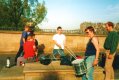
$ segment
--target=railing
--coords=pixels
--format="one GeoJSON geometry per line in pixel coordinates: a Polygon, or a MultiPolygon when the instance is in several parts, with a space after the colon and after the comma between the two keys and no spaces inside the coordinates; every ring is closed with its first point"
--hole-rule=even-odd
{"type": "MultiPolygon", "coordinates": [[[[56,29],[37,29],[36,32],[49,33],[56,33],[56,29]]],[[[68,34],[81,34],[83,32],[81,31],[77,29],[78,30],[63,30],[63,33],[68,34]]],[[[15,30],[17,29],[14,27],[0,27],[0,30],[4,30],[15,31],[22,31],[22,29],[15,30]]]]}
{"type": "MultiPolygon", "coordinates": [[[[63,33],[70,34],[81,34],[81,31],[79,30],[63,30],[63,33]]],[[[56,29],[40,29],[40,32],[52,33],[56,33],[56,29]]]]}

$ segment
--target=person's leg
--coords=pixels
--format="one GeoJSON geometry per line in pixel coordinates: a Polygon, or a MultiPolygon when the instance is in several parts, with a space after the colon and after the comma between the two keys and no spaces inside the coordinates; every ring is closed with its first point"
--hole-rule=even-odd
{"type": "Polygon", "coordinates": [[[111,71],[110,68],[111,68],[109,64],[110,64],[109,59],[108,60],[106,56],[105,67],[105,80],[110,80],[111,73],[110,75],[111,71]]]}
{"type": "Polygon", "coordinates": [[[114,74],[113,63],[115,54],[115,52],[111,61],[111,79],[114,80],[114,74]]]}
{"type": "Polygon", "coordinates": [[[111,69],[111,80],[114,80],[114,70],[112,66],[111,69]]]}
{"type": "Polygon", "coordinates": [[[58,53],[57,49],[54,49],[53,51],[53,55],[54,59],[56,59],[55,55],[56,57],[56,53],[57,55],[58,53]]]}
{"type": "Polygon", "coordinates": [[[23,46],[20,46],[19,50],[16,55],[15,60],[15,64],[17,62],[17,58],[20,57],[20,56],[23,51],[23,46]]]}
{"type": "Polygon", "coordinates": [[[109,51],[107,51],[106,54],[106,59],[105,66],[105,70],[106,74],[105,75],[105,80],[109,80],[114,79],[114,71],[112,66],[114,58],[114,55],[116,54],[114,54],[112,59],[108,59],[109,51]]]}
{"type": "Polygon", "coordinates": [[[17,66],[21,66],[20,65],[21,60],[23,63],[25,61],[24,57],[18,57],[17,60],[17,66]]]}
{"type": "Polygon", "coordinates": [[[106,52],[106,56],[105,67],[105,80],[110,80],[111,72],[110,68],[111,70],[110,61],[108,58],[108,56],[110,51],[107,50],[106,52]]]}
{"type": "Polygon", "coordinates": [[[85,73],[82,77],[82,80],[88,80],[86,76],[86,75],[85,73]]]}
{"type": "Polygon", "coordinates": [[[93,62],[95,58],[95,56],[90,56],[88,57],[87,57],[86,61],[87,71],[86,76],[84,76],[83,75],[82,80],[94,80],[93,77],[94,67],[93,66],[93,62]]]}
{"type": "Polygon", "coordinates": [[[60,56],[66,56],[64,54],[64,50],[62,49],[58,49],[58,54],[59,52],[60,56]]]}

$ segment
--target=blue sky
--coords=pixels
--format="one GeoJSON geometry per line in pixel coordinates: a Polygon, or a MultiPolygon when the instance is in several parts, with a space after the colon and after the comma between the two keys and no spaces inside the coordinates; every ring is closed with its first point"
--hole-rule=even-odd
{"type": "MultiPolygon", "coordinates": [[[[113,23],[119,22],[119,0],[44,0],[45,1],[45,5],[47,8],[48,14],[47,12],[46,18],[43,22],[43,23],[39,25],[41,27],[39,28],[48,29],[56,29],[58,25],[59,26],[63,27],[63,29],[79,29],[80,23],[87,21],[88,22],[105,22],[110,21],[115,22],[113,23]]],[[[43,0],[40,0],[41,3],[43,0]]]]}

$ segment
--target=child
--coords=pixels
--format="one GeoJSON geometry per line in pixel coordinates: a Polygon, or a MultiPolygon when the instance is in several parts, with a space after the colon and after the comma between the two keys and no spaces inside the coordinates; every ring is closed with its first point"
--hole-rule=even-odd
{"type": "Polygon", "coordinates": [[[17,66],[20,66],[20,62],[21,62],[25,63],[26,61],[31,60],[33,61],[34,57],[37,55],[36,50],[36,48],[35,43],[33,38],[33,34],[29,34],[27,40],[24,44],[23,46],[24,52],[24,56],[23,57],[19,57],[17,60],[17,66]]]}
{"type": "Polygon", "coordinates": [[[38,42],[36,38],[35,40],[35,34],[33,34],[33,39],[35,43],[36,51],[35,50],[36,54],[36,63],[38,60],[38,42]]]}

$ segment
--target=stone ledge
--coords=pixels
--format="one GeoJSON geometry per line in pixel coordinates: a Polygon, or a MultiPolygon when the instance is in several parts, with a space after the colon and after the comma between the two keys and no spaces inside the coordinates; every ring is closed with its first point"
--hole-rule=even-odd
{"type": "MultiPolygon", "coordinates": [[[[76,80],[77,78],[77,80],[81,80],[81,77],[76,78],[78,77],[75,76],[75,73],[72,66],[60,65],[60,62],[58,61],[52,61],[51,64],[47,65],[43,65],[38,62],[36,63],[26,63],[24,68],[23,72],[25,75],[25,80],[29,80],[27,79],[34,80],[43,80],[41,79],[45,80],[45,79],[47,80],[46,78],[48,78],[48,80],[76,80]]],[[[104,77],[103,70],[101,67],[95,67],[94,78],[94,80],[103,80],[104,77]]]]}

